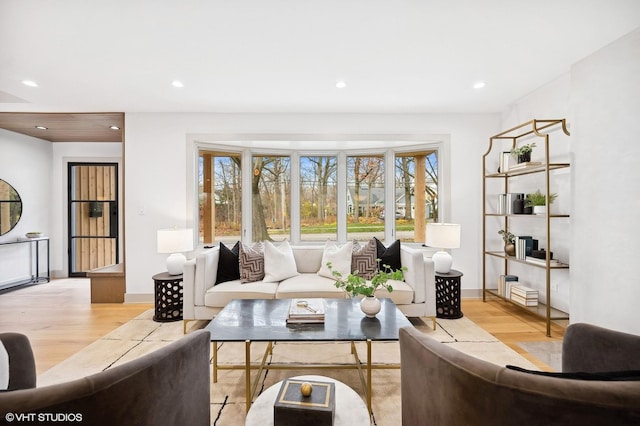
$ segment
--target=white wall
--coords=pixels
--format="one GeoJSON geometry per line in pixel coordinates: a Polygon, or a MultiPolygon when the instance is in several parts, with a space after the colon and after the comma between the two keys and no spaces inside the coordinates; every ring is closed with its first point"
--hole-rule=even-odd
{"type": "Polygon", "coordinates": [[[551,295],[561,307],[567,306],[571,315],[571,322],[587,322],[622,331],[640,334],[640,310],[636,307],[640,296],[640,287],[635,275],[635,266],[640,250],[636,242],[640,234],[636,226],[640,209],[640,168],[637,164],[640,153],[640,145],[635,127],[640,116],[640,29],[598,51],[574,65],[569,72],[514,103],[503,114],[502,127],[506,129],[516,124],[535,118],[568,118],[571,134],[569,139],[571,168],[570,270],[568,283],[562,277],[560,288],[551,295]]]}
{"type": "MultiPolygon", "coordinates": [[[[0,237],[0,242],[13,241],[31,231],[40,231],[47,235],[51,234],[52,226],[50,213],[53,198],[50,191],[50,183],[52,175],[51,156],[52,158],[51,143],[31,137],[0,129],[0,178],[12,185],[20,195],[23,204],[22,215],[16,226],[8,233],[0,237]]],[[[29,278],[31,272],[29,260],[30,252],[29,245],[25,244],[0,246],[0,285],[9,282],[29,278]]]]}
{"type": "MultiPolygon", "coordinates": [[[[58,143],[52,143],[52,162],[53,172],[51,186],[51,191],[53,195],[51,218],[54,225],[51,230],[51,258],[52,274],[56,277],[68,277],[68,208],[67,203],[68,197],[67,188],[68,162],[115,162],[119,164],[119,184],[122,189],[122,143],[88,143],[78,142],[58,143]]],[[[122,192],[120,188],[120,200],[122,200],[122,192]]],[[[122,246],[120,251],[122,259],[123,253],[122,246]]],[[[122,224],[119,232],[122,236],[122,224]]]]}
{"type": "Polygon", "coordinates": [[[190,114],[168,113],[126,113],[125,146],[126,206],[125,219],[126,227],[127,301],[148,300],[153,291],[152,275],[166,269],[164,263],[166,256],[156,253],[156,229],[187,225],[187,204],[194,202],[186,197],[187,175],[187,151],[187,134],[299,134],[330,135],[369,134],[411,135],[426,134],[450,134],[451,172],[451,221],[462,225],[462,248],[453,251],[455,268],[464,272],[463,288],[478,289],[480,274],[478,248],[480,244],[480,229],[481,155],[486,148],[487,136],[496,133],[499,128],[499,115],[436,115],[296,114],[190,114]]]}
{"type": "Polygon", "coordinates": [[[640,214],[640,139],[638,135],[638,121],[640,117],[640,28],[574,65],[572,69],[571,105],[575,119],[573,151],[575,166],[572,170],[575,183],[573,225],[571,292],[572,322],[589,322],[624,331],[640,334],[640,282],[637,268],[640,255],[638,221],[640,214]]]}

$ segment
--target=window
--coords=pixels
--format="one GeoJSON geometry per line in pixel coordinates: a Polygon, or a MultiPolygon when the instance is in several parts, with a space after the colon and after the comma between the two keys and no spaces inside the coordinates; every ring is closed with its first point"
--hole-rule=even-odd
{"type": "Polygon", "coordinates": [[[242,207],[242,190],[241,157],[237,155],[207,151],[199,151],[199,190],[198,194],[199,214],[199,242],[205,244],[221,241],[232,243],[241,239],[242,207]]]}
{"type": "Polygon", "coordinates": [[[426,222],[438,222],[438,200],[437,196],[438,180],[437,174],[438,164],[436,150],[416,153],[397,153],[395,161],[395,193],[394,214],[396,225],[396,235],[403,241],[412,242],[416,241],[423,242],[426,229],[426,222]]]}
{"type": "Polygon", "coordinates": [[[302,241],[324,241],[328,239],[337,240],[337,156],[301,156],[300,161],[300,232],[302,241]]]}
{"type": "Polygon", "coordinates": [[[384,177],[384,158],[380,156],[348,156],[347,161],[347,239],[364,241],[374,236],[381,240],[384,240],[384,212],[385,200],[384,177]]]}
{"type": "Polygon", "coordinates": [[[279,241],[290,239],[290,207],[291,202],[290,195],[290,158],[282,156],[253,156],[252,162],[253,168],[252,187],[252,235],[254,241],[274,240],[279,241]]]}
{"type": "Polygon", "coordinates": [[[374,236],[383,241],[423,242],[427,221],[438,221],[443,200],[438,194],[442,179],[438,179],[440,143],[366,141],[341,141],[323,144],[322,152],[304,141],[249,141],[245,142],[233,141],[211,144],[198,142],[198,229],[201,245],[222,241],[231,244],[239,240],[248,243],[267,240],[280,241],[287,239],[295,244],[331,240],[345,241],[352,240],[365,241],[374,236]]]}

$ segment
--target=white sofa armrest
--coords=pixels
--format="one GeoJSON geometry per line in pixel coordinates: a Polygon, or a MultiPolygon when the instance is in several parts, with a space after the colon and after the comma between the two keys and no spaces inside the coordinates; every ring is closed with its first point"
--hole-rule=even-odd
{"type": "Polygon", "coordinates": [[[198,254],[195,258],[188,261],[184,264],[183,279],[183,319],[191,319],[195,318],[195,314],[194,307],[205,305],[205,292],[214,285],[217,277],[217,270],[219,258],[219,247],[215,247],[198,254]]]}
{"type": "Polygon", "coordinates": [[[404,275],[405,277],[405,282],[413,288],[414,292],[414,298],[413,303],[422,303],[425,301],[426,291],[425,284],[426,286],[424,261],[422,253],[418,250],[414,249],[410,247],[401,245],[401,262],[402,266],[407,268],[404,275]]]}

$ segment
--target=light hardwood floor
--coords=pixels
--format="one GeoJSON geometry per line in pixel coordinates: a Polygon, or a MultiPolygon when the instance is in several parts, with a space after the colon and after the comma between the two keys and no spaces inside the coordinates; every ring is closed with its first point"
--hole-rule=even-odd
{"type": "MultiPolygon", "coordinates": [[[[90,304],[89,279],[58,279],[50,283],[22,288],[0,294],[0,332],[11,331],[20,332],[28,336],[32,344],[39,374],[54,366],[99,338],[147,310],[153,308],[153,304],[90,304]]],[[[552,338],[545,337],[545,326],[544,322],[505,302],[495,301],[484,302],[473,299],[462,299],[462,310],[464,315],[542,369],[549,370],[548,366],[523,350],[516,342],[561,340],[564,333],[564,326],[552,325],[552,338]]]]}

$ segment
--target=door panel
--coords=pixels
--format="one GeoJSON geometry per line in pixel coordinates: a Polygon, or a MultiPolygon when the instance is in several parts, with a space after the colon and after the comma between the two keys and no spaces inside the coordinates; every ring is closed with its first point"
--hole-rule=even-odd
{"type": "Polygon", "coordinates": [[[69,276],[85,276],[89,270],[118,263],[118,201],[117,163],[69,163],[69,216],[69,276]]]}

